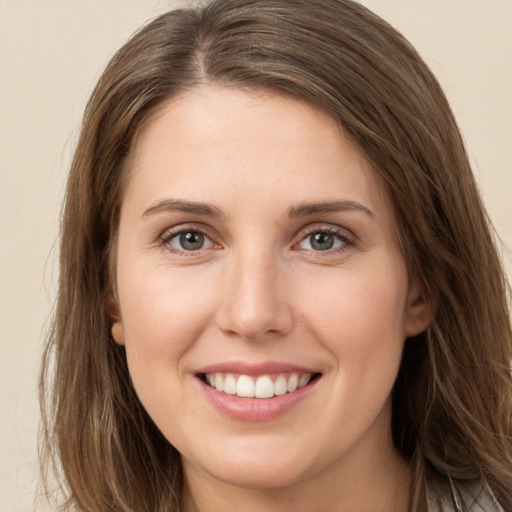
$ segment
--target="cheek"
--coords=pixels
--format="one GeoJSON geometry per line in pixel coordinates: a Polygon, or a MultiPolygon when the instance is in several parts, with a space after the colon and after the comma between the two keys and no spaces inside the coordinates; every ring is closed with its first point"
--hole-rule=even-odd
{"type": "Polygon", "coordinates": [[[379,340],[383,343],[387,340],[402,340],[405,336],[405,321],[407,280],[402,272],[386,275],[364,272],[348,272],[337,279],[326,279],[323,286],[309,287],[302,309],[315,325],[325,333],[325,338],[329,340],[340,340],[334,344],[340,348],[344,346],[351,347],[355,345],[361,348],[366,345],[379,345],[379,340]]]}
{"type": "Polygon", "coordinates": [[[325,414],[332,414],[335,418],[334,425],[344,424],[349,437],[367,429],[387,403],[399,369],[405,338],[404,330],[407,292],[407,277],[401,270],[397,273],[366,273],[359,275],[355,272],[324,288],[322,293],[313,294],[308,301],[309,324],[315,330],[314,335],[331,355],[332,371],[327,373],[332,382],[332,393],[326,399],[325,414]]]}
{"type": "Polygon", "coordinates": [[[331,355],[336,377],[335,385],[339,396],[345,396],[355,410],[359,410],[360,403],[379,405],[387,399],[396,377],[400,363],[405,337],[405,319],[407,288],[407,278],[404,269],[397,272],[347,273],[342,279],[326,282],[322,290],[312,294],[308,298],[309,307],[301,308],[309,318],[304,322],[314,330],[314,335],[331,355]]]}
{"type": "Polygon", "coordinates": [[[169,372],[169,368],[174,368],[178,372],[182,371],[180,363],[204,330],[205,322],[210,316],[212,297],[212,291],[203,287],[198,291],[199,281],[162,267],[158,273],[133,272],[123,276],[122,269],[119,278],[119,292],[127,356],[131,376],[138,391],[158,376],[169,380],[176,374],[169,372]]]}

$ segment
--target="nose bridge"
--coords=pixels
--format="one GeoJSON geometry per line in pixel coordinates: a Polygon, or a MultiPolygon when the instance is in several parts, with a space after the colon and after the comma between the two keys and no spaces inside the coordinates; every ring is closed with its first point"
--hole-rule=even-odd
{"type": "Polygon", "coordinates": [[[217,323],[220,329],[225,332],[234,333],[244,338],[257,338],[266,334],[282,335],[290,330],[293,322],[290,304],[284,288],[279,286],[282,281],[281,263],[270,247],[261,248],[248,245],[235,251],[225,269],[222,286],[221,301],[217,316],[217,323]]]}

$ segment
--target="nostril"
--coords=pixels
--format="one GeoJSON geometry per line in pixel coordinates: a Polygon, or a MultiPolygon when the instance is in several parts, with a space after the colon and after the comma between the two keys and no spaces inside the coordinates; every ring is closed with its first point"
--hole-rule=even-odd
{"type": "Polygon", "coordinates": [[[250,340],[257,341],[260,339],[271,337],[273,338],[287,334],[292,330],[294,322],[292,313],[286,304],[278,304],[270,304],[262,305],[253,304],[251,308],[250,305],[234,304],[224,304],[221,309],[217,312],[216,319],[216,324],[223,333],[232,337],[237,336],[250,340]]]}

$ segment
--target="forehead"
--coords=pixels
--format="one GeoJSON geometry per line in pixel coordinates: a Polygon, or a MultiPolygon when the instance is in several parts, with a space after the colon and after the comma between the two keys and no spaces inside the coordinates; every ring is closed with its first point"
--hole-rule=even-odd
{"type": "Polygon", "coordinates": [[[241,186],[266,195],[279,187],[282,200],[286,199],[286,191],[293,195],[308,194],[312,200],[325,200],[330,187],[342,178],[342,187],[362,196],[381,191],[370,165],[330,115],[304,101],[267,91],[240,90],[208,85],[189,90],[165,102],[146,124],[139,134],[134,148],[130,171],[128,195],[136,190],[139,196],[145,191],[153,197],[173,188],[172,194],[187,195],[193,192],[201,200],[212,201],[219,192],[231,191],[235,200],[241,186]]]}
{"type": "Polygon", "coordinates": [[[269,150],[285,142],[300,147],[304,145],[304,135],[321,134],[325,145],[337,144],[341,141],[348,143],[348,138],[339,125],[326,113],[301,99],[266,89],[240,89],[215,85],[201,85],[181,93],[162,103],[141,130],[135,144],[135,154],[139,156],[144,152],[144,147],[155,146],[165,147],[171,139],[192,145],[197,142],[203,150],[217,146],[226,152],[229,148],[225,135],[229,134],[233,144],[248,150],[256,147],[258,143],[265,143],[269,150]],[[169,122],[169,117],[173,117],[173,123],[169,122]]]}

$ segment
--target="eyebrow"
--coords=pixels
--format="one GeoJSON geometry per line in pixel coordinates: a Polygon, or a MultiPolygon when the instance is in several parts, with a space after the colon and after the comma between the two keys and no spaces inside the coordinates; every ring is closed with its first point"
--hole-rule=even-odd
{"type": "MultiPolygon", "coordinates": [[[[207,203],[174,199],[163,199],[157,201],[144,211],[142,218],[147,217],[161,213],[176,211],[215,218],[223,218],[224,216],[221,210],[213,205],[207,203]]],[[[308,203],[304,203],[289,209],[288,214],[288,218],[300,218],[312,215],[326,213],[333,213],[345,211],[361,211],[373,219],[374,215],[372,211],[363,205],[355,201],[347,200],[339,200],[335,201],[308,203]]]]}
{"type": "Polygon", "coordinates": [[[339,200],[335,201],[310,203],[304,203],[296,207],[292,207],[288,212],[288,218],[299,218],[317,214],[332,213],[348,211],[359,211],[364,213],[373,219],[375,217],[373,212],[365,206],[355,201],[349,200],[339,200]]]}
{"type": "Polygon", "coordinates": [[[163,199],[157,201],[144,211],[142,217],[148,217],[159,213],[176,211],[215,218],[222,218],[223,214],[220,209],[208,203],[189,201],[174,199],[163,199]]]}

